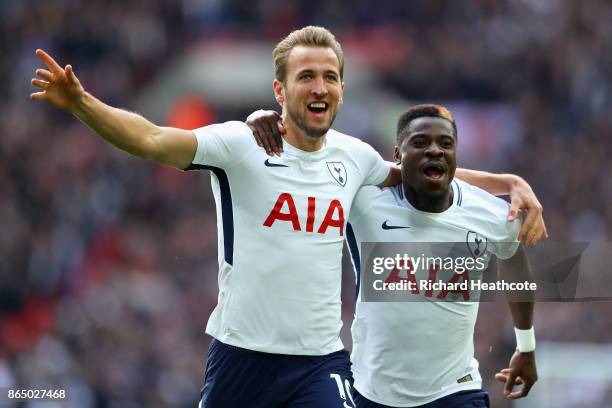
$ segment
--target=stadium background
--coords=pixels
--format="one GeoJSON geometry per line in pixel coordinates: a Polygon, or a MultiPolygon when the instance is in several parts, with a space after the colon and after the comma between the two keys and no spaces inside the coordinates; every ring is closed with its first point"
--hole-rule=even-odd
{"type": "MultiPolygon", "coordinates": [[[[460,164],[465,167],[517,173],[531,183],[543,204],[551,240],[607,240],[612,234],[612,138],[612,5],[604,0],[422,1],[342,1],[146,0],[138,1],[75,0],[7,1],[0,6],[0,42],[2,46],[0,107],[0,385],[66,384],[71,393],[70,407],[192,407],[198,398],[208,340],[202,331],[216,300],[216,219],[207,174],[185,174],[133,158],[104,144],[70,115],[29,100],[31,75],[40,64],[34,55],[35,48],[47,49],[61,64],[72,63],[86,89],[110,104],[135,110],[160,123],[189,128],[216,121],[245,118],[254,108],[276,108],[271,92],[273,45],[291,30],[310,23],[328,26],[342,42],[347,58],[345,104],[334,127],[370,142],[387,158],[392,158],[394,120],[402,109],[417,102],[435,102],[449,105],[459,124],[460,164]]],[[[612,336],[610,303],[538,303],[536,317],[541,381],[523,407],[612,407],[612,374],[607,370],[612,336]],[[543,358],[559,363],[554,370],[543,358]]],[[[485,383],[495,407],[509,407],[492,375],[507,364],[515,343],[505,304],[482,304],[474,342],[485,383]]],[[[353,312],[353,275],[345,264],[343,317],[349,323],[353,312]]],[[[346,326],[342,338],[351,346],[346,326]]]]}

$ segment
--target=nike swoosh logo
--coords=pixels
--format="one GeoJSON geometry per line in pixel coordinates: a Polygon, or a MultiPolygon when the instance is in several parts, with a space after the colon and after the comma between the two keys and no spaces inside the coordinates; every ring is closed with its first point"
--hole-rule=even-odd
{"type": "Polygon", "coordinates": [[[406,229],[411,227],[408,226],[400,226],[388,225],[387,222],[389,221],[385,220],[382,225],[382,229],[385,230],[402,229],[406,229]]]}
{"type": "Polygon", "coordinates": [[[266,167],[289,167],[289,166],[281,164],[275,163],[270,162],[269,159],[266,159],[264,163],[266,167]]]}

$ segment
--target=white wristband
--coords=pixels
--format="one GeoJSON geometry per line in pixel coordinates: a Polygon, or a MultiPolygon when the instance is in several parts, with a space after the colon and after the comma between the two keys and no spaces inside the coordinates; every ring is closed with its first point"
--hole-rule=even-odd
{"type": "Polygon", "coordinates": [[[535,351],[536,345],[536,341],[535,337],[534,328],[532,327],[526,330],[519,329],[515,327],[514,329],[515,331],[517,347],[518,351],[523,353],[535,351]]]}

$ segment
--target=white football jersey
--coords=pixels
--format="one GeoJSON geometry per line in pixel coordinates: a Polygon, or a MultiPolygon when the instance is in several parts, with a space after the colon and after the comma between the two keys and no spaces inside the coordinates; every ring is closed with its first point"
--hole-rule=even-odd
{"type": "Polygon", "coordinates": [[[218,303],[209,320],[206,332],[223,343],[247,349],[270,353],[298,355],[324,355],[344,348],[339,336],[341,328],[341,258],[346,225],[353,199],[361,185],[380,184],[389,174],[389,166],[372,147],[359,140],[332,130],[327,133],[324,148],[315,152],[302,151],[284,142],[282,157],[270,157],[257,145],[249,128],[243,122],[228,122],[195,129],[198,146],[192,165],[186,170],[197,169],[210,170],[217,214],[219,265],[219,290],[218,303]]]}
{"type": "MultiPolygon", "coordinates": [[[[409,407],[422,405],[458,391],[481,388],[481,379],[474,355],[473,336],[479,302],[467,301],[436,301],[441,293],[435,290],[429,292],[422,290],[418,293],[406,292],[406,296],[421,296],[420,301],[398,302],[363,302],[358,298],[355,318],[352,326],[353,348],[351,357],[356,389],[365,397],[380,404],[397,407],[409,407]]],[[[347,238],[354,265],[359,266],[359,251],[363,242],[453,242],[462,243],[474,236],[484,238],[488,251],[503,259],[511,257],[518,247],[517,238],[521,222],[507,222],[509,203],[458,179],[451,183],[454,194],[452,206],[442,213],[430,213],[417,210],[405,199],[402,185],[390,188],[364,187],[358,192],[350,215],[347,238]]]]}

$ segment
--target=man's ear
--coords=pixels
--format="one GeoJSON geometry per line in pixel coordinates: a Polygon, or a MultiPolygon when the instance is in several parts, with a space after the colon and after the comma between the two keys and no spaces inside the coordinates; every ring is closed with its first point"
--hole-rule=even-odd
{"type": "Polygon", "coordinates": [[[400,165],[401,163],[401,155],[398,146],[395,146],[394,153],[394,159],[396,164],[400,165]]]}
{"type": "Polygon", "coordinates": [[[284,93],[284,87],[281,81],[274,79],[273,84],[274,95],[276,100],[278,104],[282,107],[285,100],[284,93]]]}
{"type": "Polygon", "coordinates": [[[342,105],[343,103],[343,93],[345,89],[345,82],[342,82],[341,87],[342,91],[339,98],[339,105],[342,105]]]}

